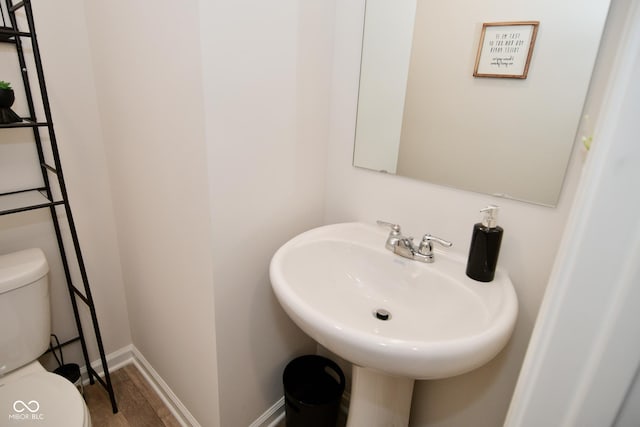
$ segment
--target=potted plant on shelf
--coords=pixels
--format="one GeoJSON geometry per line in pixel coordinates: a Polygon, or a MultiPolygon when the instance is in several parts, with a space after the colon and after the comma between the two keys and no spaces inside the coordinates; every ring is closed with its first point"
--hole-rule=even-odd
{"type": "Polygon", "coordinates": [[[5,81],[0,81],[0,124],[15,123],[23,120],[14,112],[10,108],[13,104],[15,100],[15,95],[10,83],[5,81]]]}

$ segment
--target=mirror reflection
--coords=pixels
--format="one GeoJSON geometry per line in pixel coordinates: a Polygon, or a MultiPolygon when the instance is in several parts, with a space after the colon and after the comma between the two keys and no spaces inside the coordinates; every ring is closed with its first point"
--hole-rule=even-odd
{"type": "Polygon", "coordinates": [[[551,206],[556,206],[574,142],[609,5],[609,0],[596,0],[584,3],[579,0],[566,0],[561,7],[553,0],[507,2],[494,0],[479,3],[468,0],[441,2],[422,0],[367,0],[366,8],[353,166],[405,176],[443,185],[551,206]],[[526,78],[477,77],[473,75],[483,23],[535,21],[539,24],[526,78]]]}

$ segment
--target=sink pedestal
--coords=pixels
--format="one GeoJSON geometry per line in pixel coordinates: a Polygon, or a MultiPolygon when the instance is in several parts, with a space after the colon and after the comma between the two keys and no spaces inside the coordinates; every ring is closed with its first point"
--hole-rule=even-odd
{"type": "Polygon", "coordinates": [[[408,426],[413,389],[415,381],[413,379],[388,375],[381,372],[353,365],[351,392],[347,423],[347,427],[404,427],[408,426]]]}

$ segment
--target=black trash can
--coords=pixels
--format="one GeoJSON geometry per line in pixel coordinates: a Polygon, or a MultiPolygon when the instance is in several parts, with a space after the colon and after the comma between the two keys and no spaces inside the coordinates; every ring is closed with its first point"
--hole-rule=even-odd
{"type": "Polygon", "coordinates": [[[336,425],[342,395],[345,388],[345,377],[339,366],[334,362],[324,357],[315,355],[308,355],[299,357],[291,361],[284,370],[283,379],[285,394],[286,427],[335,427],[336,425]]]}

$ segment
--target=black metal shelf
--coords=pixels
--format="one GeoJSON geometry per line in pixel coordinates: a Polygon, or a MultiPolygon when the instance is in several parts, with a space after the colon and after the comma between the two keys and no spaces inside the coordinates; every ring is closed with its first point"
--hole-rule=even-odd
{"type": "Polygon", "coordinates": [[[14,45],[18,59],[25,96],[29,112],[20,122],[0,124],[0,129],[30,128],[37,151],[43,185],[37,188],[29,188],[0,194],[0,216],[19,213],[39,209],[48,209],[53,223],[77,330],[79,336],[68,342],[80,341],[85,364],[91,385],[97,381],[107,390],[111,402],[113,413],[117,413],[118,409],[111,381],[91,290],[67,193],[52,118],[30,0],[24,0],[14,4],[13,0],[0,0],[0,6],[6,5],[10,26],[5,22],[3,13],[0,31],[0,42],[14,45]],[[91,365],[78,307],[79,302],[88,306],[91,318],[91,324],[100,356],[104,378],[100,377],[91,365]],[[29,37],[28,54],[33,60],[37,82],[36,90],[40,93],[39,101],[46,117],[38,121],[26,58],[25,50],[22,45],[22,39],[29,37]],[[67,253],[74,253],[83,286],[77,286],[72,283],[71,271],[67,253]],[[22,10],[20,17],[26,20],[27,31],[21,31],[16,14],[17,10],[22,10]],[[53,166],[45,161],[45,151],[53,160],[53,166]],[[67,248],[66,238],[70,234],[73,248],[67,248]],[[46,129],[48,138],[42,138],[41,133],[46,129]],[[60,222],[65,221],[69,227],[62,228],[60,222]],[[64,208],[64,214],[57,213],[64,208]]]}
{"type": "Polygon", "coordinates": [[[46,194],[46,188],[40,188],[38,189],[25,190],[8,193],[0,194],[0,216],[17,213],[60,205],[66,203],[62,200],[55,201],[48,198],[46,194]]]}
{"type": "Polygon", "coordinates": [[[5,128],[30,128],[47,127],[51,125],[50,123],[46,122],[37,122],[23,117],[23,121],[19,122],[9,123],[0,123],[0,129],[5,128]]]}
{"type": "Polygon", "coordinates": [[[15,43],[16,37],[31,37],[32,35],[31,33],[18,31],[8,27],[0,27],[0,42],[9,43],[15,43]]]}

